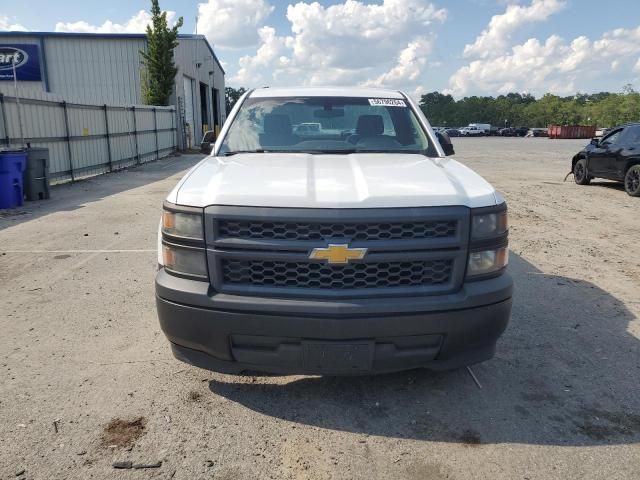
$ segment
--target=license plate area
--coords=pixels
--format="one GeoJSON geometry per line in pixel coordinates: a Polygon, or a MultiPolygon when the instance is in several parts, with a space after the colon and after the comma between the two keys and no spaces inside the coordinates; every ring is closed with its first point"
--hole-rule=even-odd
{"type": "Polygon", "coordinates": [[[326,342],[308,341],[303,341],[302,344],[304,368],[308,371],[313,372],[341,373],[356,372],[365,372],[372,369],[375,346],[373,341],[326,342]]]}

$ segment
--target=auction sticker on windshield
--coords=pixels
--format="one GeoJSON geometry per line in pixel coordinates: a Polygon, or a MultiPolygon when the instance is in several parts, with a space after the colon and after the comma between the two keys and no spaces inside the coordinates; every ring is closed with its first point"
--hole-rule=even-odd
{"type": "Polygon", "coordinates": [[[393,99],[373,98],[368,99],[370,105],[373,106],[396,107],[406,107],[404,100],[398,99],[393,99]]]}

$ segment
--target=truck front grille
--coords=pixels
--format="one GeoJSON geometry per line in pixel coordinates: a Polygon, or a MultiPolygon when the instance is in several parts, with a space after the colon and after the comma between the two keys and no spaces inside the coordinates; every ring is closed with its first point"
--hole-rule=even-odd
{"type": "Polygon", "coordinates": [[[467,261],[470,217],[470,208],[462,206],[359,209],[321,209],[221,206],[210,206],[205,209],[205,218],[208,268],[212,289],[219,293],[256,296],[276,295],[288,298],[303,297],[321,299],[434,295],[454,292],[462,285],[467,261]],[[315,248],[325,248],[332,244],[340,244],[368,250],[362,259],[350,259],[348,264],[331,264],[327,261],[309,258],[315,248]]]}
{"type": "Polygon", "coordinates": [[[311,289],[332,289],[336,290],[355,289],[367,289],[437,285],[448,282],[451,277],[453,261],[448,259],[396,262],[356,263],[345,265],[331,265],[323,263],[276,261],[222,259],[221,264],[224,283],[241,286],[280,287],[311,289]]]}
{"type": "Polygon", "coordinates": [[[256,240],[322,240],[328,238],[347,238],[353,241],[403,240],[455,237],[456,233],[457,222],[452,220],[415,221],[411,222],[337,223],[293,222],[249,220],[220,220],[219,225],[219,235],[223,237],[256,240]]]}

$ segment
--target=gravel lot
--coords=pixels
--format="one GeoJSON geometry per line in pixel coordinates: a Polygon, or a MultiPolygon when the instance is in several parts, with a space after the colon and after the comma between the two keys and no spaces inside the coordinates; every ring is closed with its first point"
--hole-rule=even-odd
{"type": "Polygon", "coordinates": [[[485,176],[508,198],[511,214],[511,270],[516,283],[513,318],[494,359],[473,368],[483,388],[479,390],[465,370],[442,373],[415,371],[377,377],[350,378],[225,376],[175,362],[156,319],[153,288],[157,224],[164,196],[199,156],[176,157],[135,169],[53,189],[53,200],[24,206],[19,212],[0,213],[0,383],[0,479],[18,478],[305,479],[637,479],[640,471],[640,260],[636,251],[640,232],[640,199],[628,197],[619,185],[601,182],[584,188],[564,179],[571,155],[586,141],[553,141],[546,139],[454,139],[458,158],[485,176]],[[114,470],[114,461],[163,462],[159,469],[114,470]]]}

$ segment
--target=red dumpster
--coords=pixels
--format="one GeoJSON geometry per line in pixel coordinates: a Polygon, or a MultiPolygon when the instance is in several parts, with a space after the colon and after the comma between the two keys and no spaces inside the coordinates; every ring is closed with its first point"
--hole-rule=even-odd
{"type": "Polygon", "coordinates": [[[587,125],[566,125],[560,126],[554,125],[548,127],[548,132],[549,138],[556,139],[581,139],[592,138],[595,134],[596,127],[587,125]]]}

